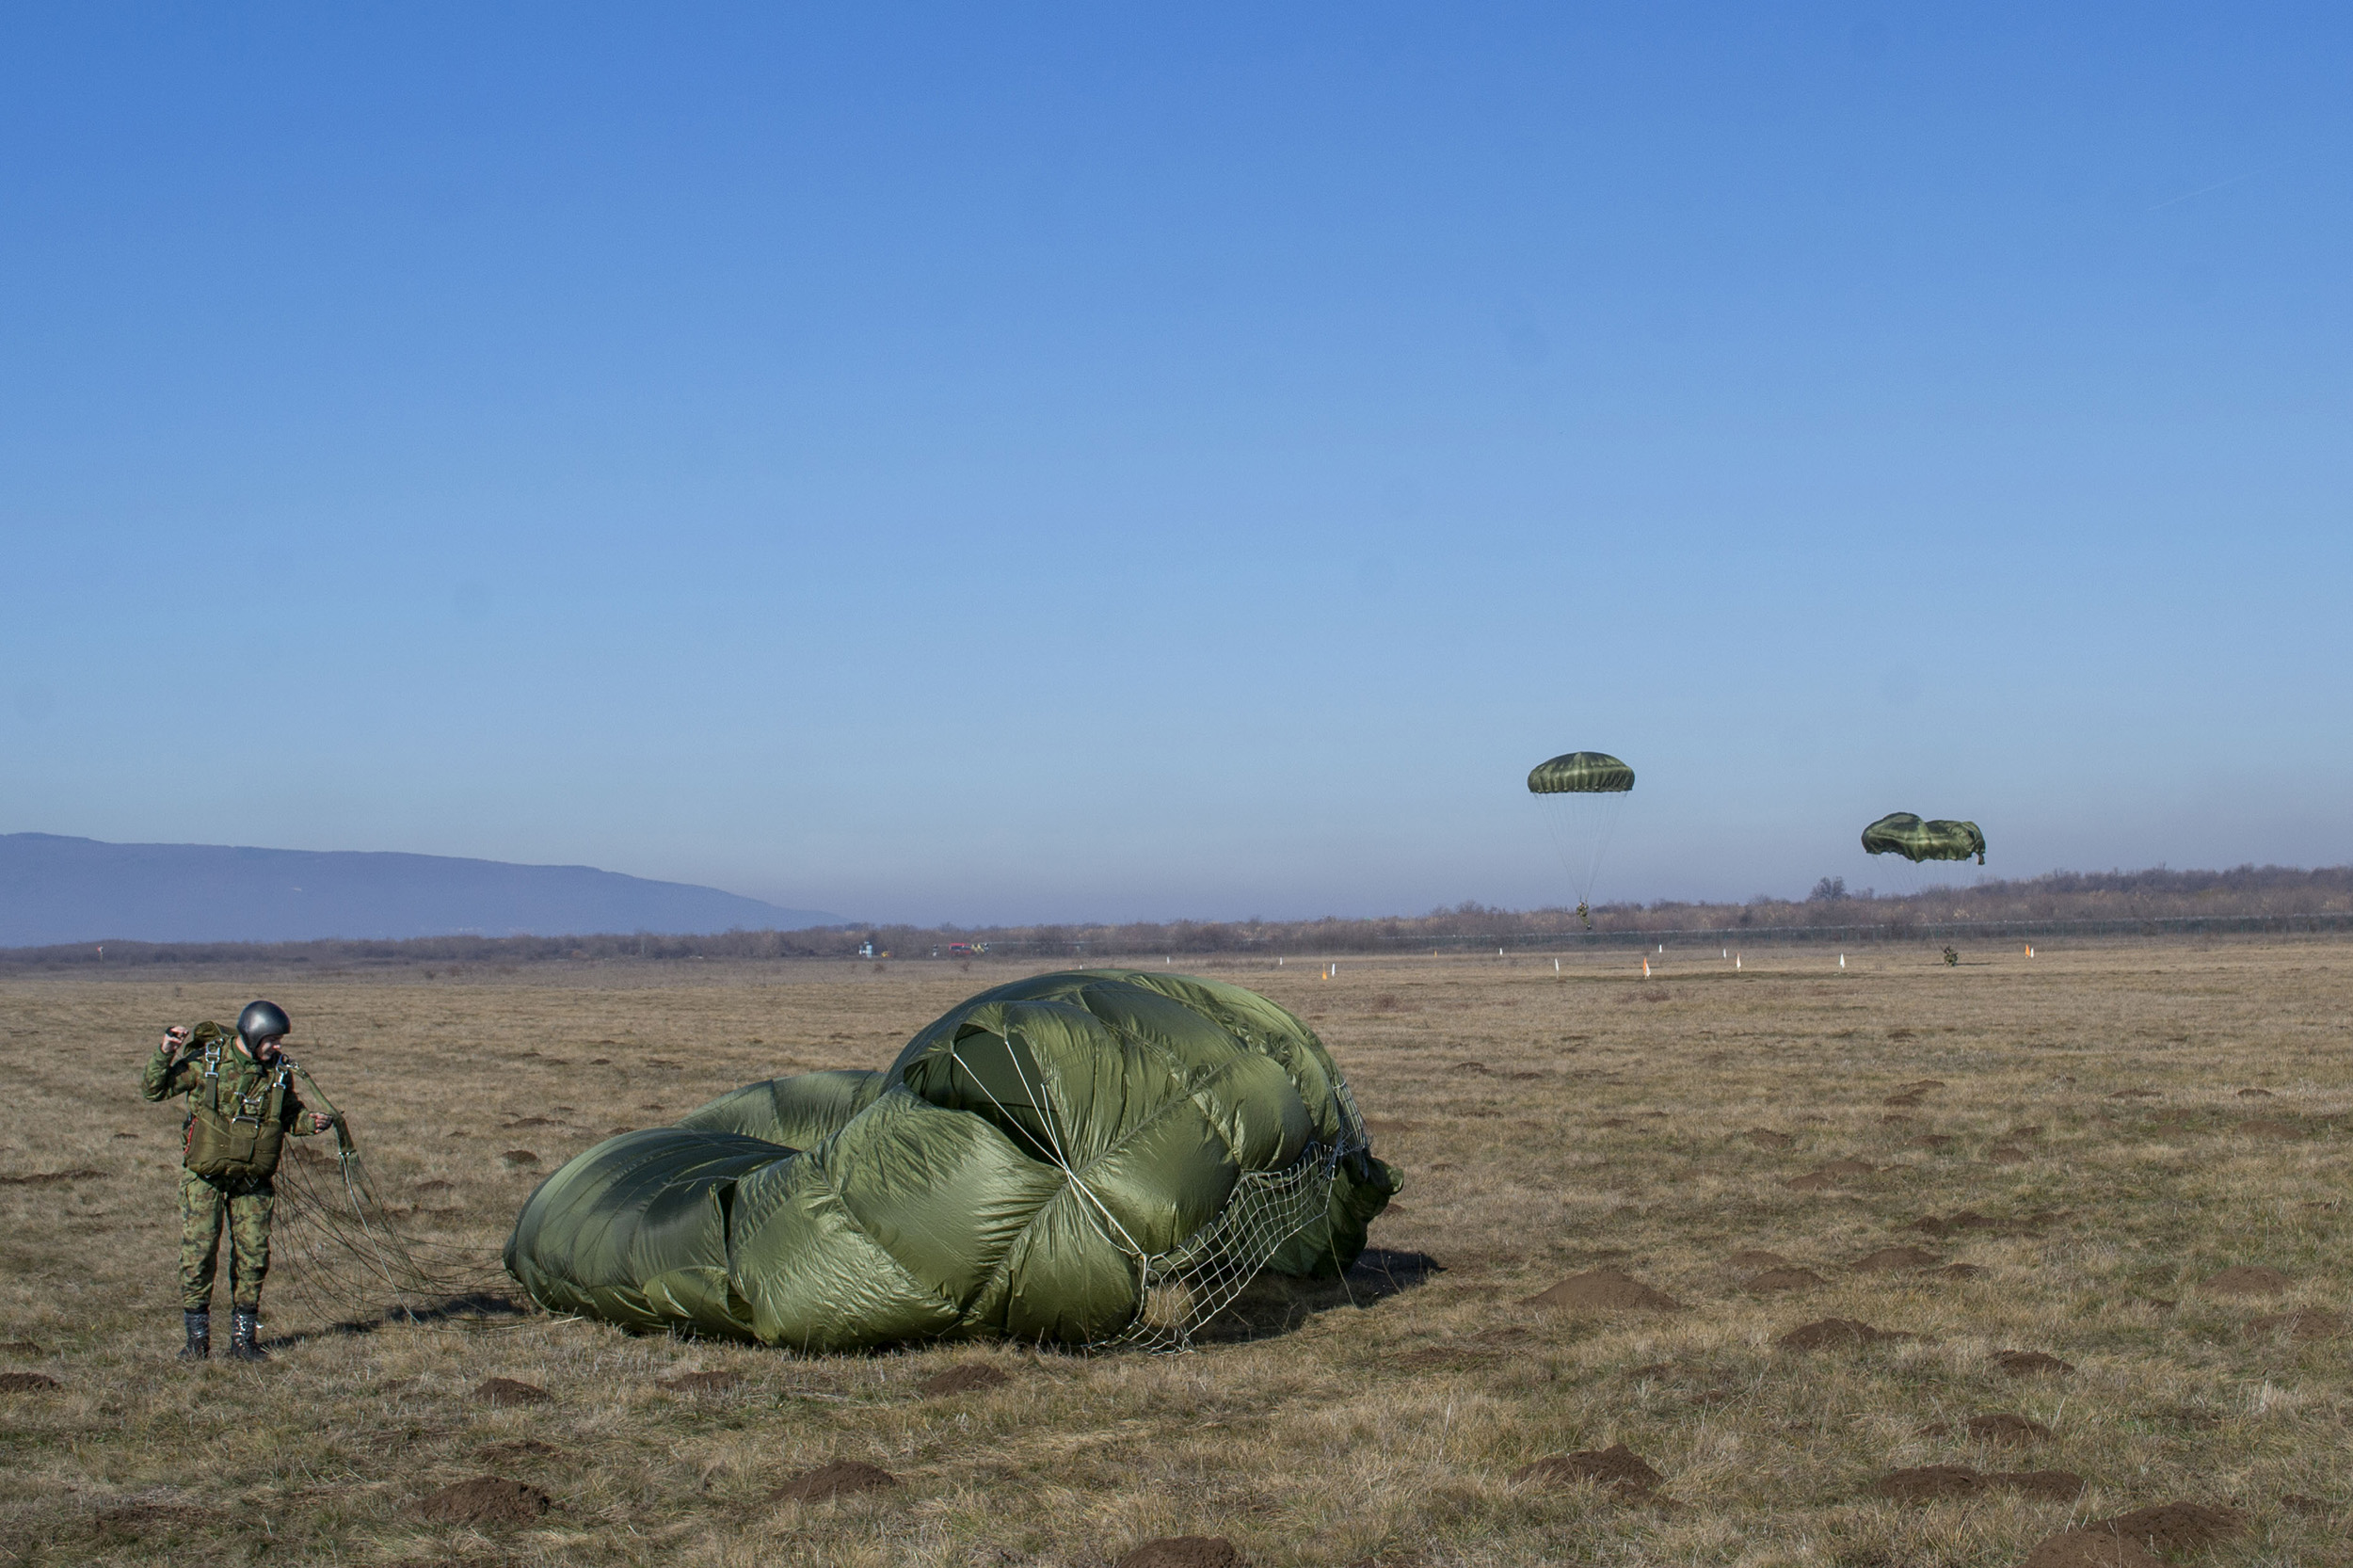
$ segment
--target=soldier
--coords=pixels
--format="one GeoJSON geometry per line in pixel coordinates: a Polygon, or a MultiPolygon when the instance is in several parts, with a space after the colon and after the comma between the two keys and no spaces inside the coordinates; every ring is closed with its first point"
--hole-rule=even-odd
{"type": "Polygon", "coordinates": [[[184,1169],[180,1186],[183,1226],[181,1266],[185,1342],[182,1359],[206,1359],[210,1351],[210,1306],[224,1217],[232,1240],[232,1337],[227,1354],[235,1360],[266,1360],[257,1342],[259,1294],[268,1264],[275,1173],[285,1135],[311,1136],[334,1125],[330,1116],[307,1112],[296,1095],[280,1044],[292,1026],[285,1011],[270,1001],[255,1000],[242,1011],[233,1033],[211,1022],[169,1029],[141,1076],[142,1097],[158,1102],[184,1093],[191,1096],[184,1129],[184,1169]]]}

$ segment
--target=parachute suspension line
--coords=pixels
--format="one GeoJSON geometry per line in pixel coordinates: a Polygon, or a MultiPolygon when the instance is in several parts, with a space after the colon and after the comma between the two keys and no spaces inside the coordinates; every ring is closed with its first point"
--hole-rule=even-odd
{"type": "MultiPolygon", "coordinates": [[[[1006,1056],[1047,1132],[1048,1159],[1100,1218],[1096,1226],[1104,1240],[1136,1259],[1145,1258],[1144,1252],[1071,1163],[1055,1127],[1055,1110],[1037,1085],[1033,1085],[1012,1048],[1012,1039],[1006,1036],[1006,1056]],[[1106,1223],[1118,1233],[1115,1238],[1101,1227],[1106,1223]]],[[[1019,1123],[952,1043],[950,1047],[950,1059],[966,1072],[1009,1122],[1019,1123]]]]}
{"type": "MultiPolygon", "coordinates": [[[[1191,1350],[1195,1334],[1232,1304],[1283,1246],[1321,1221],[1328,1223],[1332,1190],[1342,1160],[1369,1147],[1359,1111],[1344,1079],[1335,1069],[1330,1076],[1331,1092],[1339,1111],[1337,1135],[1328,1144],[1312,1139],[1291,1164],[1278,1171],[1245,1172],[1218,1216],[1168,1252],[1142,1258],[1139,1312],[1128,1327],[1105,1346],[1168,1354],[1191,1350]]],[[[1327,1248],[1337,1264],[1337,1245],[1327,1238],[1327,1248]]],[[[1353,1303],[1343,1270],[1340,1282],[1353,1303]]]]}
{"type": "Polygon", "coordinates": [[[328,1321],[356,1322],[374,1319],[384,1292],[392,1296],[391,1311],[418,1323],[420,1311],[445,1317],[452,1306],[493,1289],[493,1275],[469,1250],[415,1243],[402,1234],[378,1196],[343,1112],[298,1064],[287,1064],[328,1114],[338,1144],[334,1184],[323,1189],[310,1168],[322,1161],[301,1144],[292,1145],[276,1176],[282,1219],[278,1237],[289,1284],[328,1321]]]}

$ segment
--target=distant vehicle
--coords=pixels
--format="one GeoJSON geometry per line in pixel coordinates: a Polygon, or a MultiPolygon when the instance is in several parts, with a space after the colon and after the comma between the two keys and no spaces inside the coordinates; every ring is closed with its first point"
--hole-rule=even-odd
{"type": "Polygon", "coordinates": [[[973,956],[985,953],[989,949],[986,943],[951,943],[948,948],[949,955],[958,957],[973,956]]]}

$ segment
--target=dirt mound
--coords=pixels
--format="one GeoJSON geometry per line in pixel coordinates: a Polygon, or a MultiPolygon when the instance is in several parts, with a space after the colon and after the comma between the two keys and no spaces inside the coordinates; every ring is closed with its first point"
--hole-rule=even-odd
{"type": "Polygon", "coordinates": [[[1962,1465],[1932,1465],[1896,1470],[1873,1484],[1872,1494],[1897,1501],[1918,1503],[1977,1496],[1993,1491],[2010,1491],[2038,1501],[2072,1501],[2085,1491],[2086,1482],[2082,1477],[2061,1470],[1982,1473],[1962,1465]]]}
{"type": "Polygon", "coordinates": [[[1956,1141],[1952,1136],[1940,1134],[1921,1134],[1906,1140],[1903,1146],[1930,1150],[1940,1150],[1952,1144],[1956,1141]]]}
{"type": "Polygon", "coordinates": [[[1764,1271],[1744,1282],[1743,1289],[1757,1293],[1810,1289],[1821,1287],[1827,1282],[1809,1270],[1785,1267],[1764,1271]]]}
{"type": "Polygon", "coordinates": [[[1873,1482],[1869,1490],[1875,1496],[1904,1502],[1923,1502],[1948,1498],[1973,1496],[1984,1490],[1984,1478],[1973,1468],[1950,1465],[1929,1465],[1896,1470],[1873,1482]]]}
{"type": "Polygon", "coordinates": [[[2336,1512],[2336,1506],[2325,1499],[2305,1495],[2290,1493],[2282,1495],[2279,1500],[2281,1506],[2289,1512],[2307,1516],[2327,1516],[2336,1512]]]}
{"type": "Polygon", "coordinates": [[[720,1393],[733,1388],[744,1383],[744,1373],[728,1370],[708,1370],[683,1373],[669,1379],[657,1380],[656,1386],[666,1391],[677,1393],[720,1393]]]}
{"type": "Polygon", "coordinates": [[[1995,1145],[1988,1153],[1988,1161],[1999,1165],[2011,1165],[2025,1163],[2033,1158],[2030,1151],[2013,1144],[1995,1145]]]}
{"type": "Polygon", "coordinates": [[[1933,1276],[1954,1281],[1964,1281],[1984,1276],[1989,1272],[1984,1267],[1962,1263],[1945,1265],[1933,1271],[1933,1276]]]}
{"type": "Polygon", "coordinates": [[[2010,1413],[1993,1413],[1971,1417],[1966,1423],[1967,1434],[1975,1440],[2001,1447],[2023,1447],[2052,1436],[2051,1429],[2036,1420],[2010,1413]]]}
{"type": "Polygon", "coordinates": [[[2158,1553],[2176,1553],[2208,1545],[2242,1532],[2247,1527],[2247,1516],[2234,1508],[2182,1502],[2170,1502],[2131,1512],[2091,1524],[2089,1529],[2111,1532],[2158,1553]]]}
{"type": "Polygon", "coordinates": [[[2108,1531],[2091,1528],[2070,1528],[2049,1536],[2036,1545],[2021,1562],[2020,1568],[2167,1568],[2165,1561],[2131,1541],[2108,1531]]]}
{"type": "Polygon", "coordinates": [[[2324,1308],[2303,1308],[2285,1313],[2260,1316],[2249,1320],[2246,1326],[2249,1334],[2285,1334],[2293,1340],[2306,1342],[2339,1337],[2347,1333],[2348,1321],[2344,1316],[2324,1308]]]}
{"type": "Polygon", "coordinates": [[[1185,1536],[1159,1539],[1140,1544],[1119,1558],[1113,1568],[1241,1568],[1245,1561],[1232,1543],[1224,1537],[1185,1536]]]}
{"type": "Polygon", "coordinates": [[[100,1509],[93,1517],[92,1523],[96,1530],[103,1534],[110,1532],[141,1536],[152,1530],[192,1529],[210,1522],[215,1516],[212,1510],[184,1505],[148,1503],[100,1509]]]}
{"type": "Polygon", "coordinates": [[[1001,1386],[1010,1381],[1009,1375],[1000,1368],[986,1363],[967,1363],[947,1369],[925,1379],[918,1384],[918,1391],[927,1397],[944,1397],[1001,1386]]]}
{"type": "Polygon", "coordinates": [[[1878,1249],[1853,1264],[1856,1270],[1867,1272],[1891,1272],[1924,1269],[1937,1265],[1941,1258],[1918,1247],[1903,1246],[1878,1249]]]}
{"type": "Polygon", "coordinates": [[[1994,1352],[1993,1359],[2000,1370],[2014,1376],[2027,1376],[2047,1374],[2061,1375],[2073,1373],[2075,1368],[2063,1360],[2041,1352],[2014,1350],[2002,1350],[1994,1352]]]}
{"type": "Polygon", "coordinates": [[[553,1119],[534,1114],[504,1124],[501,1130],[512,1130],[560,1126],[560,1123],[553,1119]]]}
{"type": "Polygon", "coordinates": [[[1830,1318],[1803,1324],[1780,1336],[1775,1342],[1782,1349],[1796,1351],[1853,1347],[1878,1342],[1913,1339],[1918,1336],[1908,1333],[1879,1330],[1860,1320],[1836,1318],[1830,1318]]]}
{"type": "Polygon", "coordinates": [[[484,1381],[468,1396],[471,1400],[494,1405],[529,1405],[552,1402],[553,1397],[546,1390],[536,1385],[503,1377],[493,1377],[484,1381]]]}
{"type": "Polygon", "coordinates": [[[454,1190],[455,1183],[443,1179],[434,1178],[415,1183],[410,1191],[418,1193],[442,1192],[454,1190]]]}
{"type": "Polygon", "coordinates": [[[0,1374],[0,1392],[9,1393],[33,1392],[58,1388],[60,1384],[56,1380],[44,1374],[33,1372],[11,1371],[0,1374]]]}
{"type": "Polygon", "coordinates": [[[2276,1139],[2295,1139],[2302,1136],[2302,1129],[2293,1124],[2274,1119],[2254,1119],[2239,1124],[2236,1129],[2239,1133],[2253,1137],[2276,1139]]]}
{"type": "Polygon", "coordinates": [[[843,1495],[893,1488],[902,1484],[895,1476],[878,1466],[856,1460],[837,1460],[795,1477],[770,1495],[773,1501],[814,1501],[843,1495]]]}
{"type": "Polygon", "coordinates": [[[2137,1099],[2161,1097],[2158,1091],[2146,1088],[2132,1088],[2112,1092],[2107,1097],[2114,1099],[2137,1099]]]}
{"type": "Polygon", "coordinates": [[[1634,1310],[1683,1311],[1681,1303],[1615,1269],[1604,1268],[1569,1276],[1529,1301],[1527,1304],[1543,1309],[1634,1310]]]}
{"type": "Polygon", "coordinates": [[[2293,1284],[2288,1276],[2277,1270],[2263,1266],[2239,1265],[2228,1268],[2203,1281],[2201,1288],[2211,1294],[2231,1295],[2275,1295],[2284,1291],[2293,1284]]]}
{"type": "Polygon", "coordinates": [[[1662,1475],[1621,1443],[1604,1450],[1584,1450],[1542,1458],[1513,1473],[1513,1482],[1557,1486],[1590,1481],[1599,1488],[1625,1497],[1648,1496],[1663,1482],[1662,1475]]]}
{"type": "Polygon", "coordinates": [[[527,1460],[559,1457],[562,1451],[553,1445],[536,1439],[518,1439],[486,1445],[476,1450],[476,1458],[482,1463],[491,1464],[527,1460]]]}
{"type": "Polygon", "coordinates": [[[498,1158],[502,1166],[511,1171],[534,1167],[539,1163],[539,1158],[535,1151],[527,1149],[510,1149],[501,1152],[498,1158]]]}
{"type": "Polygon", "coordinates": [[[1768,1149],[1783,1149],[1792,1146],[1795,1141],[1792,1135],[1762,1128],[1753,1128],[1740,1135],[1752,1143],[1768,1149]]]}
{"type": "Polygon", "coordinates": [[[532,1522],[547,1512],[552,1502],[548,1494],[530,1484],[486,1475],[443,1488],[417,1500],[413,1511],[431,1523],[472,1525],[532,1522]]]}
{"type": "Polygon", "coordinates": [[[1906,1092],[1886,1096],[1882,1102],[1885,1106],[1906,1108],[1918,1107],[1922,1102],[1921,1095],[1906,1092]]]}
{"type": "Polygon", "coordinates": [[[1745,1249],[1735,1253],[1726,1261],[1729,1267],[1737,1270],[1778,1269],[1791,1267],[1788,1259],[1776,1253],[1760,1249],[1745,1249]]]}
{"type": "Polygon", "coordinates": [[[44,1353],[41,1347],[34,1341],[19,1339],[0,1343],[0,1352],[15,1356],[37,1357],[44,1353]]]}

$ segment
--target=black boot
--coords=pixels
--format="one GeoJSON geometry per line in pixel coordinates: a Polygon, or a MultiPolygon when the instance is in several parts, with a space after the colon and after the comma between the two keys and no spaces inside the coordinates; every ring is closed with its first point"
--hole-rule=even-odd
{"type": "Polygon", "coordinates": [[[210,1336],[209,1332],[210,1319],[209,1308],[201,1309],[184,1309],[184,1322],[185,1333],[185,1345],[179,1354],[179,1359],[193,1360],[206,1360],[209,1356],[210,1336]]]}
{"type": "Polygon", "coordinates": [[[258,1331],[258,1309],[239,1306],[232,1309],[232,1334],[227,1355],[232,1359],[243,1361],[262,1361],[269,1359],[267,1352],[262,1350],[256,1342],[258,1331]]]}

